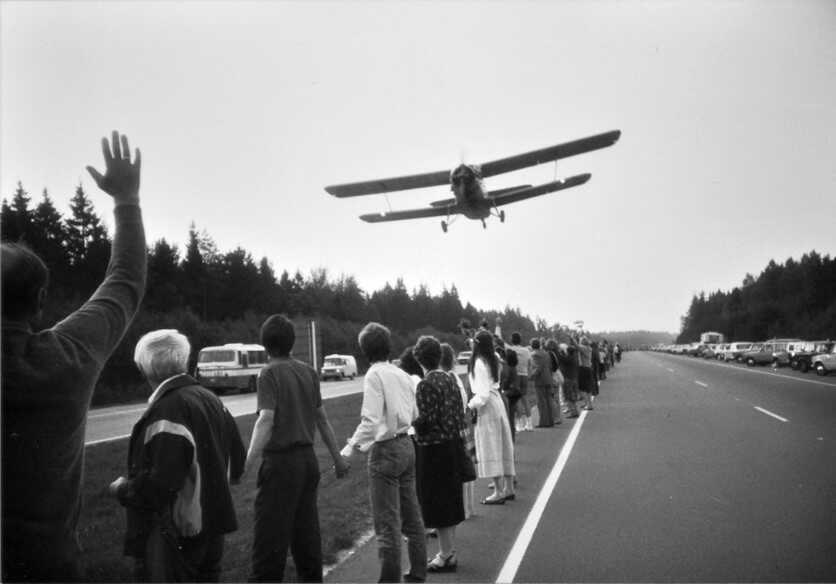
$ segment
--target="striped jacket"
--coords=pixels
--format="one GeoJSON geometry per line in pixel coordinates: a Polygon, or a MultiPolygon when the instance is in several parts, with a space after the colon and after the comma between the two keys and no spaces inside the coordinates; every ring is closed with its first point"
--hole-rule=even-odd
{"type": "Polygon", "coordinates": [[[119,501],[129,510],[124,554],[137,557],[144,555],[144,544],[152,524],[157,521],[173,524],[178,537],[192,537],[202,534],[224,534],[237,529],[237,521],[229,487],[229,479],[238,479],[243,471],[245,449],[234,419],[216,396],[187,375],[181,375],[165,381],[156,391],[148,408],[133,428],[129,448],[129,476],[118,493],[119,501]]]}

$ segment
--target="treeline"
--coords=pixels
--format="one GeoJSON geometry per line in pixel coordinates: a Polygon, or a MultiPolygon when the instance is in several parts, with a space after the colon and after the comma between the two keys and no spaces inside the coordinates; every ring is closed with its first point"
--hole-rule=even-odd
{"type": "Polygon", "coordinates": [[[649,347],[658,344],[672,344],[675,336],[673,333],[666,332],[639,330],[633,331],[610,331],[593,334],[594,336],[606,339],[612,343],[618,342],[621,347],[628,349],[638,349],[644,347],[649,347]]]}
{"type": "MultiPolygon", "coordinates": [[[[195,354],[204,346],[234,342],[257,342],[260,324],[267,315],[277,313],[317,319],[324,353],[354,354],[360,361],[356,340],[360,328],[368,321],[383,322],[392,329],[397,352],[414,342],[419,334],[433,334],[461,349],[465,347],[459,324],[464,321],[476,326],[486,318],[492,327],[499,316],[505,332],[517,330],[526,338],[549,331],[549,325],[542,319],[533,320],[516,308],[484,311],[462,301],[454,284],[433,295],[424,284],[410,291],[401,278],[369,294],[362,290],[352,275],[331,276],[323,267],[304,275],[299,271],[278,273],[266,256],[257,261],[242,247],[223,253],[205,230],[200,231],[192,224],[184,251],[162,238],[148,248],[148,286],[140,312],[104,370],[93,400],[97,403],[107,403],[145,395],[145,388],[132,361],[133,347],[142,333],[159,328],[176,328],[191,338],[195,354]]],[[[64,218],[45,189],[36,206],[20,182],[10,202],[4,198],[0,212],[0,232],[4,241],[24,241],[45,260],[50,269],[48,302],[41,326],[51,326],[85,301],[102,280],[110,256],[111,238],[81,184],[70,201],[70,215],[64,218]]]]}
{"type": "Polygon", "coordinates": [[[797,261],[789,257],[783,265],[771,260],[757,278],[748,273],[741,285],[728,292],[717,291],[707,295],[703,292],[694,296],[687,314],[682,320],[681,333],[675,342],[682,343],[697,341],[701,332],[712,331],[724,333],[729,340],[759,341],[777,337],[811,339],[836,338],[836,259],[812,251],[797,261]]]}

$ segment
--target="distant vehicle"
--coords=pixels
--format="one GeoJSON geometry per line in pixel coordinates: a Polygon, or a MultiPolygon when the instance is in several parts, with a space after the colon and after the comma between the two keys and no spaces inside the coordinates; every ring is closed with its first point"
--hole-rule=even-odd
{"type": "Polygon", "coordinates": [[[724,343],[722,344],[718,344],[714,350],[712,357],[718,360],[725,360],[725,353],[729,350],[730,344],[728,343],[724,343]]]}
{"type": "Polygon", "coordinates": [[[777,366],[789,364],[789,357],[786,351],[787,346],[790,342],[799,341],[799,339],[772,339],[759,346],[758,350],[753,349],[744,353],[740,359],[750,366],[769,364],[774,364],[777,366]]]}
{"type": "Polygon", "coordinates": [[[708,344],[701,350],[700,356],[706,359],[712,359],[716,358],[717,352],[721,345],[711,343],[713,344],[708,344]]]}
{"type": "Polygon", "coordinates": [[[828,353],[834,349],[834,341],[824,340],[822,341],[807,341],[796,344],[795,350],[791,357],[790,366],[795,369],[805,373],[813,367],[813,358],[817,355],[828,353]]]}
{"type": "Polygon", "coordinates": [[[702,343],[695,342],[685,346],[684,354],[692,356],[700,356],[705,347],[702,343]]]}
{"type": "Polygon", "coordinates": [[[196,372],[196,378],[200,384],[218,393],[231,389],[244,390],[248,392],[255,392],[257,387],[256,382],[258,373],[268,360],[267,354],[263,346],[256,344],[231,343],[220,346],[205,347],[199,351],[196,372]]]}
{"type": "Polygon", "coordinates": [[[321,380],[326,380],[330,378],[341,379],[349,378],[354,379],[358,372],[357,368],[356,359],[350,355],[330,354],[332,355],[326,355],[320,373],[321,380]]]}
{"type": "Polygon", "coordinates": [[[752,348],[753,343],[749,342],[734,342],[729,344],[728,349],[723,355],[725,361],[739,361],[742,353],[752,348]]]}
{"type": "Polygon", "coordinates": [[[489,191],[483,185],[482,179],[608,147],[616,143],[621,134],[620,129],[505,158],[474,165],[462,164],[453,169],[420,174],[327,186],[324,190],[336,197],[350,197],[385,193],[420,188],[449,185],[454,197],[433,202],[427,207],[360,215],[361,220],[373,223],[430,217],[447,217],[441,223],[442,231],[447,232],[451,219],[461,215],[474,220],[480,220],[485,228],[487,218],[494,216],[504,223],[506,212],[499,210],[501,206],[584,184],[590,179],[591,175],[587,173],[535,186],[523,185],[489,191]]]}
{"type": "Polygon", "coordinates": [[[468,350],[459,352],[456,361],[454,368],[454,372],[458,375],[462,376],[467,374],[467,369],[472,353],[473,352],[468,350]]]}
{"type": "Polygon", "coordinates": [[[812,366],[816,371],[817,374],[821,376],[827,375],[831,371],[836,371],[836,345],[833,345],[829,352],[816,355],[812,357],[812,366]]]}
{"type": "Polygon", "coordinates": [[[700,343],[705,345],[710,344],[721,344],[725,342],[725,337],[722,333],[709,331],[701,333],[700,338],[700,343]]]}

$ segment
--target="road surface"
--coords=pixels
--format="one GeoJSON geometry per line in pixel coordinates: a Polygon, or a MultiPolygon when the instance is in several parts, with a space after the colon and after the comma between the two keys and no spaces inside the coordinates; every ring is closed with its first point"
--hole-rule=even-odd
{"type": "MultiPolygon", "coordinates": [[[[148,406],[144,403],[93,409],[88,415],[86,442],[87,446],[130,437],[131,428],[148,406]]],[[[346,395],[362,392],[362,377],[354,380],[321,382],[321,392],[323,399],[329,399],[346,395]]],[[[252,394],[236,394],[221,396],[222,401],[233,416],[238,416],[255,413],[256,409],[256,395],[252,394]]]]}
{"type": "MultiPolygon", "coordinates": [[[[432,581],[579,582],[757,581],[766,582],[836,581],[836,378],[765,368],[755,368],[662,354],[630,352],[604,382],[594,410],[557,428],[518,434],[517,463],[520,486],[516,500],[499,507],[476,506],[478,515],[459,525],[457,537],[459,568],[456,574],[432,575],[432,581]]],[[[374,539],[328,575],[328,581],[375,582],[379,573],[374,539]]],[[[478,497],[487,495],[486,480],[477,481],[478,497]]],[[[435,540],[427,540],[431,556],[437,549],[435,540]]]]}

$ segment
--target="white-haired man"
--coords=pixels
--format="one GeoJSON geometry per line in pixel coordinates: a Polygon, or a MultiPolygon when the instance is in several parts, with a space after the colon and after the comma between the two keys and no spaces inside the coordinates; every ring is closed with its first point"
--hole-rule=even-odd
{"type": "Polygon", "coordinates": [[[110,486],[110,490],[128,510],[124,553],[136,559],[137,579],[147,581],[219,581],[224,534],[238,529],[228,481],[237,481],[243,472],[245,448],[234,420],[218,398],[186,373],[191,346],[186,337],[175,330],[157,330],[144,335],[136,345],[134,360],[152,388],[148,408],[133,428],[129,448],[129,473],[127,478],[119,477],[110,486]]]}

